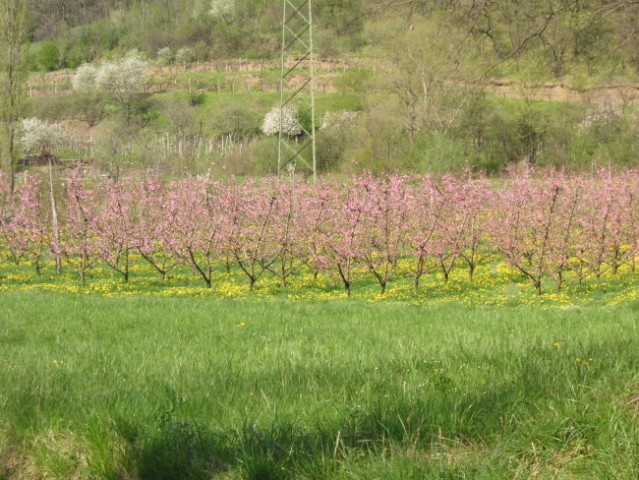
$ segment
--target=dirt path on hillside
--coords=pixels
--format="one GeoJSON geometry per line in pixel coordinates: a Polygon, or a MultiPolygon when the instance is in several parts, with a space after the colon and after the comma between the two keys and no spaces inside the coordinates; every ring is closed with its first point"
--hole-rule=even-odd
{"type": "MultiPolygon", "coordinates": [[[[279,75],[265,76],[262,72],[277,72],[280,67],[279,62],[236,59],[198,63],[185,69],[180,67],[149,67],[149,83],[146,88],[146,92],[182,91],[242,93],[253,92],[279,92],[279,75]],[[184,75],[186,73],[207,73],[218,74],[215,81],[194,81],[184,75]]],[[[631,105],[639,105],[639,84],[629,84],[607,85],[582,89],[563,83],[528,84],[509,80],[495,79],[488,79],[485,84],[485,91],[500,97],[571,103],[631,105]]],[[[339,79],[342,74],[352,69],[373,70],[387,70],[388,66],[381,63],[369,62],[354,63],[342,60],[320,60],[315,62],[315,74],[316,91],[323,93],[336,93],[349,88],[339,84],[339,79]]],[[[70,70],[30,75],[28,91],[30,96],[47,95],[61,95],[70,93],[72,89],[71,82],[75,72],[70,70]]],[[[292,85],[303,82],[303,79],[298,82],[293,78],[292,85]]],[[[287,68],[294,64],[292,59],[287,68]]]]}
{"type": "Polygon", "coordinates": [[[487,82],[486,91],[502,98],[515,98],[566,103],[602,104],[604,103],[620,105],[639,105],[639,85],[606,85],[583,89],[579,89],[563,83],[526,84],[510,81],[493,79],[487,82]]]}

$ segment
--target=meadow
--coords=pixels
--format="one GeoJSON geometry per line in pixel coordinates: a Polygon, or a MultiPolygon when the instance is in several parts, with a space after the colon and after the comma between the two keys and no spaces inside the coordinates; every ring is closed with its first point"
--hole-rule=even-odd
{"type": "Polygon", "coordinates": [[[427,275],[418,294],[412,291],[410,278],[398,279],[382,297],[374,280],[360,281],[350,297],[322,276],[297,275],[284,290],[275,278],[267,277],[251,291],[239,272],[216,272],[210,289],[198,283],[189,270],[177,268],[164,282],[148,267],[135,269],[128,283],[97,266],[83,287],[70,271],[59,276],[49,269],[34,277],[31,265],[14,266],[0,263],[0,386],[0,478],[243,479],[604,478],[635,479],[639,472],[639,347],[636,275],[629,271],[590,282],[587,290],[574,287],[538,295],[523,275],[517,280],[504,264],[485,266],[471,283],[462,267],[454,270],[447,285],[438,274],[427,275]]]}
{"type": "Polygon", "coordinates": [[[37,178],[19,185],[16,196],[4,196],[0,235],[0,479],[425,479],[433,478],[512,479],[636,479],[639,474],[639,273],[637,269],[636,173],[619,176],[514,178],[508,189],[482,178],[403,179],[362,177],[347,184],[301,185],[294,191],[284,182],[221,184],[201,177],[168,184],[150,181],[131,191],[129,182],[95,186],[70,174],[61,196],[58,223],[53,222],[43,185],[37,178]]]}
{"type": "Polygon", "coordinates": [[[292,49],[287,64],[301,67],[281,82],[281,20],[291,32],[300,31],[278,1],[238,2],[228,0],[35,2],[8,0],[0,17],[0,51],[20,52],[25,61],[0,67],[11,88],[0,90],[7,139],[15,139],[15,148],[0,176],[0,480],[67,479],[335,480],[484,479],[639,479],[639,171],[636,167],[639,2],[506,2],[317,0],[307,19],[315,18],[313,66],[292,49]],[[302,164],[276,179],[277,135],[285,124],[275,120],[281,94],[303,84],[307,68],[313,72],[314,112],[292,99],[288,139],[305,142],[315,122],[318,182],[302,164]],[[10,124],[23,117],[19,132],[10,124]]]}

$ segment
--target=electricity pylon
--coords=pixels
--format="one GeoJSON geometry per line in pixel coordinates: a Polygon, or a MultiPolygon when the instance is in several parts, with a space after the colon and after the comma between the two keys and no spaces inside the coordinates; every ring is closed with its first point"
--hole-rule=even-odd
{"type": "Polygon", "coordinates": [[[278,137],[278,174],[293,174],[297,168],[307,169],[315,182],[317,169],[316,160],[315,125],[314,70],[313,29],[312,0],[283,0],[282,46],[281,55],[280,99],[280,125],[278,137]],[[282,123],[284,116],[284,109],[289,105],[298,109],[302,132],[298,137],[290,138],[282,132],[282,123]]]}

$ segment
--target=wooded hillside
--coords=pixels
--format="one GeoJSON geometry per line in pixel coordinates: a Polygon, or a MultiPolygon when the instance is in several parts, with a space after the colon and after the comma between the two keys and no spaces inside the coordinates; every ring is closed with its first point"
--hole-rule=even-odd
{"type": "MultiPolygon", "coordinates": [[[[327,172],[394,171],[424,172],[457,171],[468,168],[497,174],[516,161],[589,170],[600,166],[636,164],[639,51],[639,2],[598,0],[375,0],[313,1],[317,63],[316,89],[318,104],[316,116],[319,169],[327,172]],[[348,126],[329,128],[340,114],[349,118],[348,126]]],[[[31,0],[28,65],[31,72],[28,108],[23,116],[61,123],[72,140],[58,150],[62,157],[95,160],[100,166],[163,165],[171,170],[248,175],[273,173],[274,139],[263,134],[264,115],[278,103],[282,4],[281,0],[31,0]],[[143,83],[124,97],[100,90],[89,93],[72,89],[78,67],[90,63],[96,69],[134,55],[149,67],[143,83]]]]}
{"type": "MultiPolygon", "coordinates": [[[[599,0],[387,0],[315,0],[314,5],[317,45],[320,55],[335,56],[350,54],[380,56],[377,47],[394,49],[396,42],[404,42],[431,51],[431,55],[459,53],[473,46],[473,60],[484,67],[483,73],[493,75],[532,70],[535,77],[575,75],[613,75],[635,74],[639,66],[639,2],[599,0]]],[[[153,57],[162,48],[192,47],[198,60],[241,57],[250,58],[271,58],[279,52],[279,34],[282,18],[280,0],[29,0],[32,20],[30,38],[35,44],[33,67],[43,69],[70,67],[135,48],[153,57]],[[53,51],[50,42],[59,50],[58,63],[46,61],[53,51]]],[[[464,57],[453,56],[448,59],[464,64],[464,57]]]]}

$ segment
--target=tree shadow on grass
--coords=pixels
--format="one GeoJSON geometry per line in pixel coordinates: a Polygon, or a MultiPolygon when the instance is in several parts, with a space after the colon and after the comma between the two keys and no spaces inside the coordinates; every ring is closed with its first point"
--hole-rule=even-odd
{"type": "MultiPolygon", "coordinates": [[[[134,469],[141,480],[196,479],[210,479],[227,472],[248,480],[286,480],[296,478],[322,478],[336,470],[345,458],[389,455],[392,446],[417,449],[426,453],[438,442],[465,448],[474,448],[484,444],[490,438],[504,434],[509,427],[504,419],[513,418],[532,423],[539,421],[547,396],[555,396],[559,405],[575,392],[563,383],[584,384],[586,380],[578,369],[566,374],[574,378],[551,378],[553,362],[561,361],[555,351],[540,349],[520,361],[510,378],[495,377],[483,388],[465,388],[460,378],[434,383],[419,396],[394,398],[382,395],[357,408],[344,406],[330,423],[310,425],[307,418],[302,422],[292,418],[281,418],[267,425],[249,421],[230,431],[213,431],[188,418],[180,418],[175,412],[163,413],[151,429],[154,433],[132,449],[134,469]]],[[[553,438],[561,438],[561,432],[553,432],[553,438]]],[[[545,419],[551,423],[556,415],[545,419]]],[[[563,422],[555,428],[566,428],[563,422]]]]}

